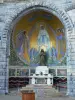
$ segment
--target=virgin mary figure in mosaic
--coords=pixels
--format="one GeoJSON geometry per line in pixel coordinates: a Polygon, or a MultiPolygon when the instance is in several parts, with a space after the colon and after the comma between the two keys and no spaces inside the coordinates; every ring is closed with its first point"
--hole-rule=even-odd
{"type": "Polygon", "coordinates": [[[38,48],[40,52],[41,49],[45,49],[43,50],[48,52],[50,49],[50,39],[47,31],[43,25],[40,25],[40,28],[38,38],[38,42],[37,40],[38,44],[38,48]]]}
{"type": "Polygon", "coordinates": [[[40,25],[40,28],[38,38],[38,47],[39,51],[44,50],[46,54],[46,58],[45,61],[46,61],[45,65],[49,65],[55,62],[56,62],[56,49],[51,47],[51,43],[49,35],[49,33],[48,33],[46,28],[42,25],[40,25]]]}
{"type": "Polygon", "coordinates": [[[38,50],[39,50],[39,54],[41,52],[42,49],[45,53],[46,54],[46,60],[45,60],[46,62],[44,62],[45,63],[44,65],[46,65],[48,56],[52,55],[50,54],[50,38],[49,38],[49,35],[45,27],[44,27],[44,25],[40,25],[40,30],[39,31],[37,42],[38,43],[38,50]],[[47,56],[47,55],[49,55],[47,56]]]}

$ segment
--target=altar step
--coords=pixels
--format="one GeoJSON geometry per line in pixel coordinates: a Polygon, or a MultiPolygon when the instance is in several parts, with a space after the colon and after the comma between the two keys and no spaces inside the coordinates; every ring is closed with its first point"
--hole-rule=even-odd
{"type": "Polygon", "coordinates": [[[48,86],[47,88],[47,86],[42,88],[41,87],[39,88],[35,87],[37,88],[34,88],[36,95],[36,97],[57,97],[58,95],[58,97],[62,95],[60,92],[57,92],[59,91],[53,88],[48,86]]]}
{"type": "Polygon", "coordinates": [[[63,93],[60,93],[59,91],[52,87],[47,85],[27,85],[26,87],[30,88],[34,90],[36,98],[37,97],[46,97],[44,98],[49,97],[58,97],[63,96],[63,93]]]}

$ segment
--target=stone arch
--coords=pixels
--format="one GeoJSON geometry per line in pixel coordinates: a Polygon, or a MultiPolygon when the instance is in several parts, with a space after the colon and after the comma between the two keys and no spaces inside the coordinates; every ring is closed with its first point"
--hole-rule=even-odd
{"type": "MultiPolygon", "coordinates": [[[[48,2],[48,4],[43,2],[40,4],[41,3],[36,3],[32,2],[34,3],[29,4],[31,3],[26,4],[24,3],[25,4],[20,4],[20,7],[18,3],[15,9],[15,13],[13,15],[13,12],[11,16],[11,14],[9,15],[10,19],[11,20],[6,22],[4,27],[5,27],[3,35],[2,33],[3,36],[6,35],[8,36],[5,38],[7,41],[5,46],[7,46],[6,49],[7,53],[6,51],[7,55],[6,53],[6,60],[5,64],[7,65],[4,65],[7,71],[8,69],[9,62],[10,48],[10,36],[13,32],[13,27],[16,23],[16,21],[18,21],[25,13],[26,15],[26,11],[27,13],[29,9],[29,11],[32,10],[37,10],[38,9],[45,10],[53,14],[57,17],[59,18],[59,19],[63,24],[65,28],[65,33],[67,40],[66,38],[67,43],[67,47],[68,57],[66,57],[70,60],[69,58],[70,58],[69,47],[70,49],[69,43],[70,45],[70,36],[73,36],[73,24],[70,18],[67,13],[63,10],[61,10],[58,8],[53,4],[48,2]]],[[[5,93],[8,92],[8,84],[7,86],[6,84],[6,89],[5,93]]],[[[6,76],[8,77],[8,70],[6,76]]],[[[7,84],[8,80],[4,80],[7,81],[5,83],[7,84]]],[[[68,63],[68,65],[70,65],[70,61],[68,63]]],[[[13,7],[12,8],[13,10],[13,7]]],[[[69,90],[69,87],[68,88],[69,90]]]]}
{"type": "MultiPolygon", "coordinates": [[[[9,35],[12,35],[9,33],[13,33],[12,30],[13,32],[13,27],[16,23],[17,22],[18,22],[20,18],[21,20],[21,17],[30,12],[34,11],[35,10],[40,10],[38,9],[46,11],[53,14],[61,21],[64,26],[65,30],[66,41],[67,43],[66,42],[67,46],[67,52],[69,48],[68,44],[69,46],[69,37],[73,32],[73,25],[71,20],[67,13],[63,10],[61,10],[58,8],[52,3],[47,4],[43,2],[41,4],[39,3],[34,3],[34,2],[31,4],[25,4],[20,6],[22,7],[20,10],[17,6],[17,9],[19,9],[17,13],[16,13],[13,15],[12,16],[11,21],[7,23],[9,24],[6,25],[6,27],[9,31],[7,35],[8,37],[8,42],[9,40],[9,35]],[[12,27],[8,27],[8,25],[10,26],[12,27]]],[[[70,64],[68,61],[68,66],[70,64]]],[[[70,58],[70,56],[66,57],[69,58],[70,58]]],[[[8,53],[10,55],[9,51],[8,53]]],[[[6,50],[8,51],[10,50],[6,50]]]]}

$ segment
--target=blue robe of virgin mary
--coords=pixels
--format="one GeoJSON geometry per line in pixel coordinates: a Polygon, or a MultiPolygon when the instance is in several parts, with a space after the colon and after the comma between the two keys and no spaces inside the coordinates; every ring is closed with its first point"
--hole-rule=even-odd
{"type": "Polygon", "coordinates": [[[50,55],[50,39],[47,31],[44,27],[44,29],[40,29],[38,36],[38,40],[37,40],[39,53],[40,51],[42,46],[44,46],[46,49],[46,51],[50,57],[51,53],[50,55]]]}

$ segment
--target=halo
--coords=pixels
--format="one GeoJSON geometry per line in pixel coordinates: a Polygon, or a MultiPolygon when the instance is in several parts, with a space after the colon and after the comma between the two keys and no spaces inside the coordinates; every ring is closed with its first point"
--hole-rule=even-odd
{"type": "Polygon", "coordinates": [[[45,52],[46,50],[46,46],[44,45],[42,45],[40,49],[40,52],[42,48],[45,52]]]}

